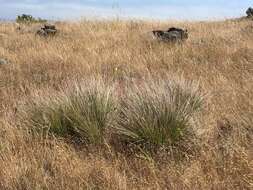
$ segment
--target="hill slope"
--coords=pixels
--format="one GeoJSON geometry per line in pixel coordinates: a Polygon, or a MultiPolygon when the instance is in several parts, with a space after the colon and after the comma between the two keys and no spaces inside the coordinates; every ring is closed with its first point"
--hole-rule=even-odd
{"type": "Polygon", "coordinates": [[[253,24],[250,20],[230,20],[221,22],[171,23],[163,23],[120,21],[103,22],[87,21],[76,23],[55,23],[60,30],[59,36],[47,39],[33,36],[36,26],[22,26],[20,31],[16,31],[16,25],[4,23],[0,24],[0,57],[8,60],[9,64],[0,66],[0,189],[251,189],[253,184],[252,177],[253,158],[252,153],[253,115],[253,24]],[[197,81],[199,85],[199,91],[204,95],[204,104],[202,110],[198,113],[193,122],[195,137],[191,136],[194,146],[193,150],[186,144],[184,149],[174,145],[169,146],[169,150],[158,149],[155,154],[134,148],[115,142],[109,133],[100,145],[95,145],[77,142],[71,138],[61,137],[49,134],[45,136],[40,133],[31,133],[29,127],[23,123],[24,102],[30,102],[38,94],[43,101],[48,97],[57,97],[59,92],[64,91],[66,86],[73,82],[86,81],[90,78],[101,79],[107,83],[114,84],[117,92],[115,98],[128,93],[123,86],[133,79],[141,84],[150,77],[155,81],[162,78],[176,80],[197,81]],[[184,44],[170,44],[160,43],[153,39],[149,32],[153,29],[165,29],[171,26],[178,26],[189,29],[189,38],[184,44]]]}

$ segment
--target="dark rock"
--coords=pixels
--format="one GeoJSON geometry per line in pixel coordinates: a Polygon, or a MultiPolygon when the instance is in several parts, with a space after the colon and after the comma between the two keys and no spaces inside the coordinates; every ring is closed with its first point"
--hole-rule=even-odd
{"type": "Polygon", "coordinates": [[[54,36],[58,31],[54,25],[45,24],[44,27],[43,27],[36,32],[37,35],[45,37],[52,36],[54,36]]]}
{"type": "Polygon", "coordinates": [[[8,61],[4,59],[0,59],[0,65],[7,65],[8,63],[8,61]]]}
{"type": "Polygon", "coordinates": [[[40,36],[42,36],[46,37],[47,35],[47,33],[42,29],[38,29],[40,30],[37,30],[36,34],[40,36]]]}
{"type": "Polygon", "coordinates": [[[44,29],[49,30],[56,30],[56,29],[55,25],[47,24],[45,24],[44,27],[44,29]]]}
{"type": "Polygon", "coordinates": [[[158,30],[152,31],[155,37],[160,40],[167,42],[173,42],[182,41],[188,39],[188,32],[189,31],[178,28],[175,28],[174,27],[170,28],[166,31],[158,30]]]}
{"type": "Polygon", "coordinates": [[[249,7],[246,12],[247,16],[247,17],[252,18],[253,18],[253,8],[251,7],[249,7]]]}
{"type": "Polygon", "coordinates": [[[57,32],[57,30],[49,29],[45,29],[44,31],[49,37],[49,35],[54,36],[57,32]]]}

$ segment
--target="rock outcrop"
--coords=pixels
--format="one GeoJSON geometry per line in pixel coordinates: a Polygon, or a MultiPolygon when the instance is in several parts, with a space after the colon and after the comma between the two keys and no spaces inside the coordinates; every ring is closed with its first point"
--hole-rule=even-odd
{"type": "Polygon", "coordinates": [[[154,36],[158,39],[162,41],[169,42],[174,42],[183,41],[187,39],[188,39],[188,32],[189,31],[185,30],[179,28],[171,27],[173,28],[169,28],[167,31],[157,30],[152,31],[154,36]]]}
{"type": "Polygon", "coordinates": [[[51,36],[55,36],[58,31],[55,26],[56,25],[53,25],[45,24],[44,27],[43,27],[36,32],[37,35],[45,37],[51,36]]]}

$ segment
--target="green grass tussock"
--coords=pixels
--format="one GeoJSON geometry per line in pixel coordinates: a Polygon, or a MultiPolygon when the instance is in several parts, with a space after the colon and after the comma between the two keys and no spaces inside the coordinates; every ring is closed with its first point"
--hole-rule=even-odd
{"type": "Polygon", "coordinates": [[[166,80],[149,80],[140,85],[133,85],[126,97],[121,100],[121,104],[118,124],[116,128],[118,136],[119,135],[128,142],[136,144],[141,144],[145,146],[152,147],[171,145],[175,144],[183,138],[192,138],[186,134],[190,134],[190,120],[201,107],[203,102],[203,97],[199,92],[197,85],[189,82],[172,80],[164,79],[166,80]]]}
{"type": "Polygon", "coordinates": [[[28,106],[28,122],[37,129],[42,129],[54,134],[61,136],[77,136],[88,143],[99,143],[103,138],[104,131],[111,124],[111,113],[115,110],[112,95],[112,89],[100,81],[90,80],[79,84],[76,84],[56,96],[47,97],[39,100],[35,99],[30,102],[28,106]]]}

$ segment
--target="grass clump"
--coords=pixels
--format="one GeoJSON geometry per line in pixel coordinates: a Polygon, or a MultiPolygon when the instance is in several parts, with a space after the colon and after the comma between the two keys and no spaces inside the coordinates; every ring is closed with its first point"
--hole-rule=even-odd
{"type": "Polygon", "coordinates": [[[116,130],[118,135],[126,141],[132,143],[139,145],[144,145],[144,147],[153,148],[161,147],[175,144],[185,137],[191,132],[190,127],[190,121],[196,111],[200,110],[202,103],[202,96],[199,94],[197,86],[192,83],[190,83],[166,80],[149,80],[138,85],[133,85],[127,97],[121,100],[120,117],[116,130]]]}
{"type": "Polygon", "coordinates": [[[57,95],[47,98],[43,98],[40,101],[36,100],[29,104],[28,118],[28,122],[37,129],[42,129],[54,134],[65,137],[67,136],[78,137],[88,143],[99,143],[103,138],[105,130],[111,123],[111,113],[115,110],[112,95],[112,90],[100,81],[92,81],[73,85],[70,89],[57,95]]]}

